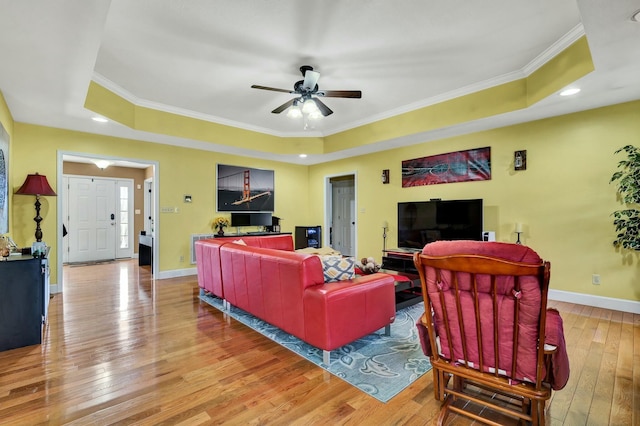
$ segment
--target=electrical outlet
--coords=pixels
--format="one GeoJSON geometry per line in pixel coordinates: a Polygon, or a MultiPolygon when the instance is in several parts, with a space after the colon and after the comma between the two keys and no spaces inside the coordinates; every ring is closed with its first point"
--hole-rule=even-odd
{"type": "Polygon", "coordinates": [[[184,261],[184,257],[182,254],[179,259],[180,263],[183,263],[184,261]]]}
{"type": "Polygon", "coordinates": [[[595,285],[600,285],[601,283],[601,279],[599,274],[593,274],[592,277],[592,284],[595,285]]]}

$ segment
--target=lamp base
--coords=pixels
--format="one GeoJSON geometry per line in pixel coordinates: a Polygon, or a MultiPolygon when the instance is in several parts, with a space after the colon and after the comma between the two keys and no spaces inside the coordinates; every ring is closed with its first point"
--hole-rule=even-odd
{"type": "Polygon", "coordinates": [[[523,244],[521,242],[520,236],[522,232],[520,232],[516,231],[517,237],[517,241],[514,243],[519,245],[523,244]]]}

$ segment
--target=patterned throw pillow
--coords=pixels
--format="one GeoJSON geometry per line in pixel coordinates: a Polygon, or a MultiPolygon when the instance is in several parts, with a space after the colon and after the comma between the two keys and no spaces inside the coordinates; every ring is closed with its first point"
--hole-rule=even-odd
{"type": "Polygon", "coordinates": [[[353,279],[355,276],[355,258],[351,257],[327,256],[320,256],[321,261],[322,261],[325,283],[353,279]]]}

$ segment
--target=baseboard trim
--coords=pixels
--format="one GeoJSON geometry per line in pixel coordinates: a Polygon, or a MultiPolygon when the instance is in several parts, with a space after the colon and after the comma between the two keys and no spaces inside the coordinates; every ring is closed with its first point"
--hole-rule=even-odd
{"type": "Polygon", "coordinates": [[[162,271],[158,273],[158,279],[164,279],[181,277],[193,275],[197,275],[197,268],[193,267],[195,268],[175,269],[177,270],[162,271]]]}
{"type": "Polygon", "coordinates": [[[609,309],[632,313],[640,314],[640,302],[592,295],[578,293],[558,290],[549,289],[548,298],[552,300],[572,303],[609,309]]]}

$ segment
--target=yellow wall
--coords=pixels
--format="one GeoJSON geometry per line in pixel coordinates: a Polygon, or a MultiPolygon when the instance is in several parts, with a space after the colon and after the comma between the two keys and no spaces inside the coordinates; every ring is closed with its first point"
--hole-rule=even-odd
{"type": "MultiPolygon", "coordinates": [[[[215,195],[215,172],[217,163],[275,170],[275,215],[282,218],[281,226],[284,232],[292,232],[296,223],[308,222],[307,167],[276,162],[131,140],[57,129],[20,123],[15,123],[11,149],[13,182],[23,182],[28,173],[38,172],[47,176],[50,184],[56,191],[57,157],[58,150],[159,162],[159,206],[179,207],[179,213],[159,213],[160,257],[160,272],[194,267],[190,263],[190,234],[195,233],[212,233],[212,220],[216,216],[215,195]],[[182,202],[185,194],[192,194],[193,202],[189,204],[182,202]],[[180,263],[181,255],[185,260],[180,263]]],[[[33,207],[34,199],[24,196],[13,196],[13,237],[19,245],[31,245],[34,239],[33,207]]],[[[51,244],[57,237],[57,214],[55,197],[42,197],[41,225],[45,240],[51,244]]],[[[56,281],[56,265],[58,253],[55,246],[52,251],[52,284],[56,281]]]]}
{"type": "Polygon", "coordinates": [[[1,91],[0,92],[0,122],[3,126],[11,138],[13,131],[13,126],[14,122],[7,104],[1,91]]]}
{"type": "MultiPolygon", "coordinates": [[[[358,257],[369,256],[380,258],[382,245],[381,222],[386,219],[391,226],[388,247],[392,247],[396,239],[396,202],[409,200],[480,198],[485,199],[485,225],[487,230],[496,230],[498,241],[515,241],[514,223],[524,223],[523,241],[552,262],[552,289],[639,301],[640,263],[638,254],[622,254],[611,247],[614,234],[610,212],[620,208],[614,188],[608,182],[619,159],[612,154],[617,148],[626,144],[638,144],[640,101],[411,146],[307,167],[195,150],[16,123],[11,126],[11,181],[14,187],[23,181],[27,173],[38,172],[52,177],[56,176],[56,150],[92,153],[159,162],[160,206],[180,206],[179,214],[160,214],[160,271],[190,268],[191,264],[178,262],[180,256],[189,259],[189,234],[211,232],[211,221],[215,215],[215,163],[222,163],[272,169],[276,172],[276,215],[282,218],[283,231],[292,231],[296,224],[324,223],[324,177],[357,172],[358,257]],[[401,188],[401,160],[485,146],[492,148],[492,180],[408,188],[401,188]],[[528,171],[513,172],[513,151],[527,149],[528,171]],[[391,169],[391,184],[383,185],[380,181],[381,169],[391,169]],[[600,274],[602,283],[599,287],[591,284],[591,274],[600,274]],[[192,194],[194,202],[186,206],[182,200],[183,194],[192,194]]],[[[14,196],[12,229],[18,244],[30,244],[33,239],[33,199],[14,196]]],[[[57,223],[55,197],[44,197],[42,226],[45,237],[55,235],[57,223]]]]}
{"type": "Polygon", "coordinates": [[[626,144],[637,144],[640,131],[640,101],[498,129],[312,166],[310,172],[311,223],[322,223],[323,182],[326,176],[357,172],[358,257],[372,256],[380,260],[382,247],[382,220],[388,220],[390,227],[387,247],[392,249],[397,241],[397,202],[435,198],[450,199],[483,198],[485,206],[485,230],[495,230],[499,241],[515,242],[515,222],[524,224],[523,241],[552,263],[551,288],[561,290],[631,300],[640,300],[640,265],[638,253],[623,255],[612,247],[614,235],[611,212],[621,207],[616,198],[615,188],[608,183],[619,159],[612,154],[617,148],[626,144]],[[407,188],[401,187],[401,162],[408,159],[485,146],[491,146],[492,177],[490,181],[457,183],[407,188]],[[513,166],[514,151],[527,149],[527,170],[515,172],[513,166]],[[391,184],[381,184],[381,170],[390,168],[391,184]],[[591,285],[592,274],[601,274],[601,286],[591,285]]]}

